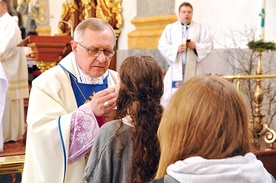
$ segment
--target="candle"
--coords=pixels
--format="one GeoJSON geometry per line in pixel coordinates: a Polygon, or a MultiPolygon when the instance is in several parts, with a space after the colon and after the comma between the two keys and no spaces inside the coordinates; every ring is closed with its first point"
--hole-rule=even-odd
{"type": "Polygon", "coordinates": [[[266,0],[262,0],[262,4],[261,13],[258,15],[261,16],[261,20],[260,33],[259,35],[260,39],[264,40],[265,36],[264,34],[265,32],[265,8],[266,0]]]}

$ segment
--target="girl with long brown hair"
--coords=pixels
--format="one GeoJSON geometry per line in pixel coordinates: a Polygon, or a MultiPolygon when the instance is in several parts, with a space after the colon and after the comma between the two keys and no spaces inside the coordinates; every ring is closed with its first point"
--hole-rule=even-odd
{"type": "Polygon", "coordinates": [[[157,130],[162,115],[163,109],[160,104],[160,100],[163,93],[163,88],[162,71],[156,60],[149,56],[130,56],[124,60],[119,70],[120,86],[117,101],[117,109],[116,116],[118,120],[106,123],[100,130],[99,135],[91,151],[85,173],[85,179],[89,182],[98,183],[112,183],[149,182],[154,176],[157,169],[160,151],[157,136],[157,130]]]}

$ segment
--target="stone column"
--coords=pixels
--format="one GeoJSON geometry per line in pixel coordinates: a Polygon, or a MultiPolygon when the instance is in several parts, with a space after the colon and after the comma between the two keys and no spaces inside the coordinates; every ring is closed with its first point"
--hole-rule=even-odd
{"type": "Polygon", "coordinates": [[[175,14],[174,10],[175,2],[171,0],[137,0],[137,17],[130,22],[135,25],[136,29],[128,34],[129,39],[128,40],[128,49],[156,49],[158,45],[158,41],[166,25],[173,22],[177,20],[177,16],[175,14]]]}

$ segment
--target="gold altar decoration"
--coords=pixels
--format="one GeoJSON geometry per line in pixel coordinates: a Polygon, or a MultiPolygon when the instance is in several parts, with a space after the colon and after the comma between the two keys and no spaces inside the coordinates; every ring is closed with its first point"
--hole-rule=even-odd
{"type": "Polygon", "coordinates": [[[24,165],[25,155],[17,155],[19,156],[14,156],[0,157],[0,175],[15,173],[22,172],[23,170],[24,165]]]}
{"type": "Polygon", "coordinates": [[[51,34],[51,28],[49,27],[40,27],[36,28],[36,31],[39,36],[50,36],[51,34]]]}
{"type": "Polygon", "coordinates": [[[70,2],[67,0],[63,3],[62,8],[61,17],[59,18],[63,21],[59,21],[58,26],[58,30],[60,34],[70,35],[72,34],[71,31],[75,29],[79,22],[79,15],[80,17],[79,10],[79,1],[74,1],[70,0],[70,2]]]}
{"type": "Polygon", "coordinates": [[[237,79],[237,87],[240,91],[241,89],[241,84],[240,79],[256,79],[256,85],[253,96],[254,105],[253,114],[253,119],[251,122],[254,138],[254,143],[258,148],[259,146],[259,138],[264,137],[265,142],[268,143],[271,148],[273,147],[273,143],[275,142],[276,138],[276,134],[275,130],[271,129],[263,120],[264,116],[261,111],[262,104],[264,96],[263,89],[262,91],[261,83],[262,79],[269,78],[276,78],[276,75],[263,75],[262,60],[262,52],[270,50],[276,50],[276,46],[274,42],[266,42],[265,43],[263,39],[262,39],[255,41],[253,40],[248,42],[247,46],[254,52],[258,52],[258,58],[256,71],[256,75],[249,75],[227,76],[221,76],[224,78],[230,80],[237,79]]]}
{"type": "Polygon", "coordinates": [[[85,19],[86,19],[90,17],[97,17],[94,15],[96,15],[95,11],[96,7],[96,5],[95,1],[87,0],[81,0],[82,8],[81,6],[82,18],[85,19]]]}
{"type": "Polygon", "coordinates": [[[71,24],[73,28],[73,31],[76,27],[81,21],[86,19],[90,17],[94,17],[102,19],[109,23],[117,33],[117,39],[118,37],[120,32],[119,30],[122,24],[122,18],[121,13],[122,9],[121,4],[121,0],[67,0],[67,1],[63,3],[62,8],[61,21],[59,22],[58,29],[60,34],[67,33],[65,34],[70,35],[71,28],[71,24]]]}
{"type": "Polygon", "coordinates": [[[262,114],[261,110],[263,99],[263,91],[261,87],[261,83],[262,79],[276,78],[276,75],[272,74],[263,75],[262,62],[262,53],[260,50],[258,53],[258,59],[256,71],[256,75],[237,75],[221,76],[224,78],[233,81],[235,78],[237,81],[237,87],[240,91],[241,89],[241,84],[240,80],[243,79],[256,79],[256,86],[254,92],[253,101],[254,99],[253,119],[251,122],[251,127],[253,132],[254,138],[254,143],[257,147],[259,146],[259,142],[258,142],[261,137],[264,137],[265,142],[269,144],[269,147],[273,148],[273,143],[274,143],[276,139],[276,135],[275,130],[271,129],[263,120],[264,115],[262,114]]]}
{"type": "Polygon", "coordinates": [[[104,20],[110,24],[113,28],[118,29],[121,27],[122,23],[122,18],[121,13],[122,9],[120,4],[121,2],[121,0],[111,0],[113,1],[107,0],[97,0],[96,11],[96,17],[104,20]]]}
{"type": "Polygon", "coordinates": [[[55,66],[56,66],[57,62],[53,61],[52,62],[50,61],[36,61],[36,65],[41,72],[44,72],[49,69],[55,66]]]}
{"type": "Polygon", "coordinates": [[[158,42],[161,35],[166,25],[170,23],[174,22],[178,19],[176,15],[167,15],[165,16],[160,16],[141,18],[136,18],[131,21],[131,23],[135,25],[136,29],[128,34],[128,48],[131,49],[156,49],[158,46],[158,42]]]}

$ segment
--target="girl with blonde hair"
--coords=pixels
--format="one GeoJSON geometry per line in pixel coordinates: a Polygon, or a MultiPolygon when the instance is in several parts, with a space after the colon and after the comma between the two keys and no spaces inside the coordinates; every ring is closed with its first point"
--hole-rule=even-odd
{"type": "MultiPolygon", "coordinates": [[[[227,182],[268,183],[273,181],[273,177],[265,170],[261,161],[257,160],[255,155],[251,152],[251,147],[250,142],[251,136],[248,125],[249,121],[247,110],[243,97],[235,87],[229,82],[217,76],[195,76],[183,84],[174,95],[167,110],[163,114],[158,131],[158,137],[160,144],[161,154],[157,173],[155,178],[159,179],[165,176],[165,182],[190,182],[188,183],[227,182]]],[[[152,182],[163,182],[156,180],[152,182]]]]}

